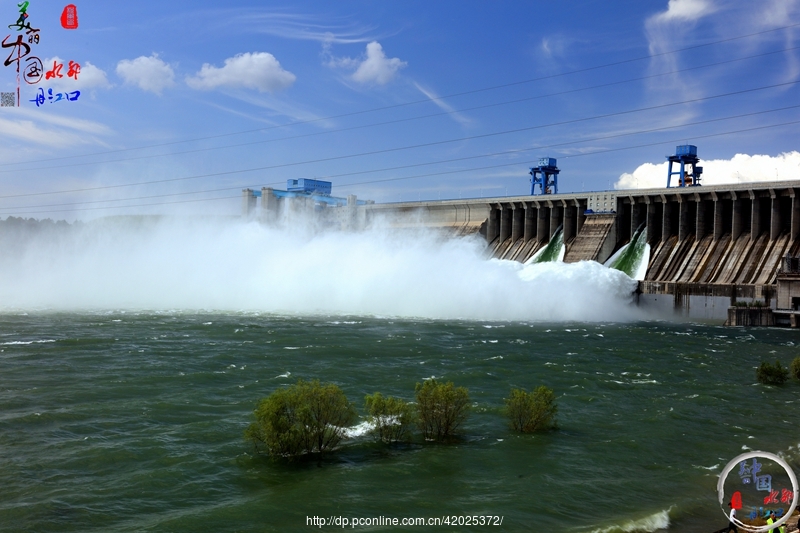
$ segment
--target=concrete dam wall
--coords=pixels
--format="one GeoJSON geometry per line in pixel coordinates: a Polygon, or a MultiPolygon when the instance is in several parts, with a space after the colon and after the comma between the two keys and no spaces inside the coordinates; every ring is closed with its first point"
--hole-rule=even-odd
{"type": "Polygon", "coordinates": [[[800,182],[764,182],[748,184],[584,193],[369,205],[357,206],[360,213],[350,216],[367,225],[381,220],[395,227],[417,227],[436,228],[456,235],[481,234],[494,257],[524,262],[546,244],[558,227],[562,228],[566,250],[564,261],[594,260],[602,263],[629,241],[639,227],[646,227],[651,251],[645,280],[640,283],[640,305],[684,313],[695,318],[724,320],[729,306],[738,301],[757,301],[774,306],[775,283],[782,257],[800,254],[800,182]]]}

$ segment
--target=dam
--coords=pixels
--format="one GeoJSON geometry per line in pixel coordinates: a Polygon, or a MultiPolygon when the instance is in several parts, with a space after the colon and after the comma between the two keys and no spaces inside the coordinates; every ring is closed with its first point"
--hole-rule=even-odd
{"type": "MultiPolygon", "coordinates": [[[[428,228],[456,236],[479,235],[486,241],[488,253],[494,258],[525,262],[547,245],[557,228],[563,228],[564,262],[591,260],[603,263],[632,239],[638,228],[643,228],[651,251],[645,276],[639,283],[637,297],[640,306],[697,319],[725,322],[732,306],[754,304],[765,308],[789,310],[800,308],[800,299],[777,287],[778,278],[800,277],[800,269],[792,268],[790,259],[800,255],[800,181],[776,181],[713,186],[702,186],[548,194],[471,199],[389,203],[359,202],[353,195],[342,203],[325,208],[327,223],[357,229],[380,223],[393,228],[428,228]]],[[[274,219],[277,208],[274,198],[261,202],[267,219],[274,219]]],[[[245,192],[246,212],[256,211],[251,192],[245,192]]],[[[294,198],[295,202],[310,206],[309,200],[294,198]]]]}
{"type": "Polygon", "coordinates": [[[462,200],[365,205],[363,219],[367,224],[376,219],[396,220],[395,225],[438,228],[456,235],[480,234],[485,240],[493,257],[524,262],[548,242],[556,228],[561,225],[566,249],[564,262],[594,260],[602,263],[629,241],[639,227],[644,227],[651,252],[645,279],[638,284],[640,305],[675,311],[693,318],[724,320],[730,306],[744,302],[758,302],[766,307],[777,306],[776,282],[785,256],[796,257],[800,251],[800,201],[797,181],[751,183],[734,185],[626,190],[462,200]]]}

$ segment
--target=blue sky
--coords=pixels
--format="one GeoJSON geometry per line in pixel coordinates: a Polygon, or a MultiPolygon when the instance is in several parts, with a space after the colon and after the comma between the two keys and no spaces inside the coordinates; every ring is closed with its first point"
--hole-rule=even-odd
{"type": "MultiPolygon", "coordinates": [[[[68,219],[137,213],[238,214],[242,187],[284,187],[286,179],[303,177],[331,179],[334,195],[353,194],[380,202],[526,194],[530,190],[528,169],[540,155],[558,158],[561,192],[663,185],[663,158],[684,142],[695,143],[704,162],[706,183],[797,178],[800,174],[798,77],[800,73],[800,0],[738,1],[704,0],[525,2],[480,1],[328,2],[122,2],[76,1],[79,28],[64,30],[59,21],[66,2],[31,0],[26,11],[41,40],[31,50],[49,70],[54,62],[81,64],[79,76],[21,84],[21,107],[0,107],[0,215],[68,219]],[[38,89],[81,93],[79,99],[33,104],[38,89]]],[[[0,70],[0,91],[17,91],[14,63],[0,70]]],[[[17,2],[1,2],[0,12],[9,25],[19,17],[17,2]]]]}

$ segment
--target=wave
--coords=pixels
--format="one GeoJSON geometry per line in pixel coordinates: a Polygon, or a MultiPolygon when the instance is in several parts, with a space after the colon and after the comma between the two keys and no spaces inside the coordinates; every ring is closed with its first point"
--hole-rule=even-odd
{"type": "Polygon", "coordinates": [[[592,530],[591,533],[649,533],[661,530],[666,530],[670,524],[669,514],[672,508],[663,510],[643,518],[630,520],[622,523],[592,530]]]}
{"type": "Polygon", "coordinates": [[[43,339],[45,340],[22,341],[12,341],[0,343],[0,345],[26,345],[42,343],[53,343],[57,341],[53,339],[43,339]]]}

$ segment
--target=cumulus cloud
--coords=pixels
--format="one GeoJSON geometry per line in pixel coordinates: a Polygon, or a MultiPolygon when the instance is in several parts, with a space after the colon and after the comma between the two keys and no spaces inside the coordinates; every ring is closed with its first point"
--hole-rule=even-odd
{"type": "Polygon", "coordinates": [[[657,20],[663,22],[670,21],[691,21],[696,20],[714,11],[715,7],[710,0],[669,0],[667,10],[659,13],[653,17],[657,20]]]}
{"type": "Polygon", "coordinates": [[[84,90],[101,88],[103,89],[111,87],[106,72],[94,65],[88,61],[82,63],[78,62],[80,68],[77,77],[73,76],[68,76],[69,68],[69,60],[63,60],[57,56],[50,58],[46,58],[43,63],[45,71],[52,70],[55,64],[62,64],[61,72],[62,78],[53,78],[48,80],[48,86],[58,90],[84,90]]]}
{"type": "Polygon", "coordinates": [[[398,70],[405,67],[408,64],[398,58],[387,58],[382,47],[376,40],[367,44],[366,51],[366,57],[359,65],[356,71],[352,76],[354,80],[360,83],[376,83],[380,85],[384,85],[391,81],[395,76],[398,70]]]}
{"type": "Polygon", "coordinates": [[[337,58],[330,55],[330,44],[326,43],[323,48],[323,56],[328,56],[327,66],[334,68],[354,69],[351,79],[362,84],[372,84],[385,85],[393,79],[399,70],[407,66],[407,62],[403,61],[398,58],[387,58],[381,45],[375,40],[367,44],[365,55],[360,58],[351,58],[347,57],[337,58]]]}
{"type": "MultiPolygon", "coordinates": [[[[777,156],[737,154],[732,158],[727,160],[701,160],[700,164],[703,168],[702,184],[709,185],[729,184],[783,180],[795,180],[800,179],[800,151],[791,151],[777,156]]],[[[637,168],[631,173],[623,173],[614,185],[614,189],[631,189],[662,188],[666,185],[668,162],[659,164],[645,163],[637,168]]],[[[677,177],[673,176],[673,184],[677,177]]],[[[673,172],[677,168],[673,165],[673,172]]]]}
{"type": "Polygon", "coordinates": [[[253,53],[242,53],[225,60],[223,67],[217,67],[206,63],[194,77],[187,77],[186,82],[190,87],[200,90],[209,90],[221,87],[239,88],[240,87],[257,89],[261,92],[274,92],[290,87],[297,78],[294,74],[282,68],[279,62],[272,54],[264,52],[255,52],[253,53]]]}
{"type": "Polygon", "coordinates": [[[159,58],[157,54],[153,53],[150,57],[142,56],[132,60],[121,60],[116,67],[116,72],[126,83],[135,85],[144,90],[160,95],[163,90],[174,85],[174,72],[172,67],[159,58]]]}

